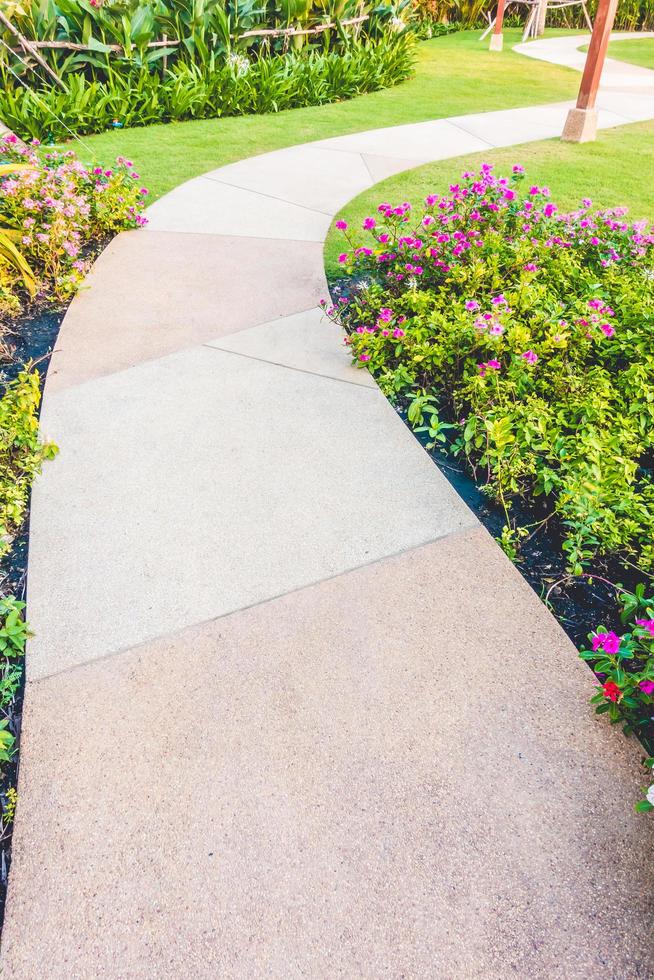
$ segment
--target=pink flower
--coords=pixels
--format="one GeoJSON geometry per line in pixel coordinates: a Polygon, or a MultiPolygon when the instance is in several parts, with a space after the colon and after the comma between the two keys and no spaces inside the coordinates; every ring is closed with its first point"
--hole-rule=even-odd
{"type": "Polygon", "coordinates": [[[363,353],[359,355],[359,361],[362,362],[366,362],[370,360],[370,355],[366,353],[363,353]]]}
{"type": "Polygon", "coordinates": [[[488,369],[495,370],[500,370],[501,367],[500,362],[495,359],[492,359],[485,363],[488,369]]]}
{"type": "Polygon", "coordinates": [[[395,328],[393,331],[393,337],[397,339],[401,339],[405,336],[405,332],[400,328],[395,328]]]}
{"type": "Polygon", "coordinates": [[[533,365],[538,361],[538,357],[536,353],[531,350],[528,350],[521,355],[528,364],[533,365]]]}
{"type": "Polygon", "coordinates": [[[652,695],[654,692],[654,681],[650,680],[644,680],[639,683],[639,686],[643,692],[647,695],[652,695]]]}
{"type": "Polygon", "coordinates": [[[339,230],[344,231],[348,228],[348,224],[344,220],[340,220],[336,222],[335,227],[339,230]]]}
{"type": "Polygon", "coordinates": [[[525,173],[525,169],[522,165],[516,164],[514,164],[512,168],[512,172],[515,174],[523,174],[525,173]]]}
{"type": "Polygon", "coordinates": [[[375,228],[376,222],[374,218],[370,217],[366,217],[363,223],[363,230],[371,230],[375,228]]]}
{"type": "Polygon", "coordinates": [[[470,311],[474,311],[479,309],[479,303],[475,300],[468,300],[465,304],[465,308],[470,311]]]}
{"type": "Polygon", "coordinates": [[[615,334],[615,328],[611,324],[607,323],[603,323],[599,325],[601,330],[607,338],[612,338],[615,334]]]}
{"type": "Polygon", "coordinates": [[[491,301],[493,305],[508,305],[506,298],[502,293],[497,296],[493,297],[491,301]]]}
{"type": "Polygon", "coordinates": [[[339,263],[343,263],[347,261],[348,255],[347,257],[347,253],[341,253],[343,254],[339,255],[338,260],[339,263]]]}
{"type": "Polygon", "coordinates": [[[654,637],[654,619],[637,619],[636,621],[637,625],[645,629],[649,632],[652,637],[654,637]]]}
{"type": "Polygon", "coordinates": [[[613,631],[596,634],[592,639],[592,651],[596,651],[601,648],[606,654],[611,655],[617,654],[619,650],[621,642],[621,638],[616,635],[613,631]]]}

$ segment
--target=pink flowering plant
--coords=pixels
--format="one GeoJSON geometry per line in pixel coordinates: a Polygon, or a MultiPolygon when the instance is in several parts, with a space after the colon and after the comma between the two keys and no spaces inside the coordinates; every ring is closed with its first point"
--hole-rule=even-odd
{"type": "Polygon", "coordinates": [[[516,559],[526,529],[516,527],[511,510],[515,499],[539,497],[559,534],[570,574],[580,575],[598,555],[613,555],[648,572],[654,568],[654,232],[643,222],[629,223],[622,208],[597,212],[588,198],[572,213],[561,214],[545,187],[529,184],[519,164],[508,177],[495,176],[489,164],[478,173],[467,173],[443,195],[431,194],[417,212],[409,203],[382,203],[358,230],[337,221],[344,243],[339,262],[352,287],[327,313],[344,324],[353,361],[372,370],[382,389],[406,411],[411,425],[424,431],[445,451],[462,457],[486,491],[502,505],[507,518],[501,544],[516,559]]]}
{"type": "Polygon", "coordinates": [[[0,227],[11,236],[12,244],[28,267],[30,276],[26,276],[17,262],[3,261],[0,252],[0,313],[18,313],[31,277],[35,285],[27,291],[64,301],[75,293],[85,276],[94,253],[117,231],[147,223],[141,212],[147,191],[141,184],[131,162],[120,157],[112,169],[82,164],[73,151],[41,153],[37,143],[26,148],[10,135],[0,141],[0,227]]]}
{"type": "MultiPolygon", "coordinates": [[[[622,607],[621,621],[628,629],[618,632],[599,625],[589,636],[589,647],[580,651],[580,657],[591,665],[598,681],[598,690],[591,700],[598,714],[606,713],[612,724],[621,724],[626,735],[635,733],[650,750],[654,750],[654,599],[646,597],[644,586],[638,585],[633,593],[621,593],[620,598],[622,607]]],[[[636,809],[642,812],[654,811],[654,785],[645,790],[645,798],[636,805],[636,809]]],[[[645,764],[651,769],[654,761],[651,757],[645,764]]]]}

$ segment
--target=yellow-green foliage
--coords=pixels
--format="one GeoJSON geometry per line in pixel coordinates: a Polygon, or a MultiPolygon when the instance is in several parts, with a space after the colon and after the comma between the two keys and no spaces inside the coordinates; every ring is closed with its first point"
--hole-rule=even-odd
{"type": "Polygon", "coordinates": [[[58,449],[51,443],[41,443],[38,431],[38,409],[40,401],[39,371],[23,370],[15,381],[8,385],[0,402],[0,559],[9,549],[14,535],[20,528],[25,516],[31,485],[44,460],[54,458],[58,449]]]}

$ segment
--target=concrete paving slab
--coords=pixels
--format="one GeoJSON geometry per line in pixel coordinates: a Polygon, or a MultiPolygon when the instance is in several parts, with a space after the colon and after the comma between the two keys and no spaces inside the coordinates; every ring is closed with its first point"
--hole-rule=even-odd
{"type": "Polygon", "coordinates": [[[306,144],[243,160],[209,173],[204,176],[228,184],[253,191],[332,215],[336,214],[348,201],[371,185],[373,181],[359,153],[336,153],[321,146],[306,144]]]}
{"type": "Polygon", "coordinates": [[[374,181],[377,182],[401,172],[420,166],[420,161],[393,157],[385,157],[372,154],[364,154],[363,158],[374,181]]]}
{"type": "MultiPolygon", "coordinates": [[[[602,91],[598,96],[598,103],[600,107],[600,119],[599,124],[603,126],[602,111],[619,114],[628,122],[646,121],[654,118],[654,83],[650,92],[636,89],[627,89],[619,91],[602,91]]],[[[654,72],[652,74],[654,80],[654,72]]]]}
{"type": "Polygon", "coordinates": [[[138,364],[296,311],[315,306],[328,292],[322,269],[322,246],[316,243],[157,232],[127,232],[116,237],[94,264],[84,289],[77,295],[64,318],[47,377],[48,393],[138,364]]]}
{"type": "Polygon", "coordinates": [[[378,390],[304,373],[206,347],[194,348],[53,394],[45,402],[42,431],[56,442],[64,438],[64,452],[45,469],[34,490],[29,565],[29,619],[36,636],[30,643],[26,670],[32,679],[243,607],[477,523],[476,519],[455,493],[378,390]]]}
{"type": "Polygon", "coordinates": [[[410,124],[373,130],[327,139],[313,144],[339,150],[383,157],[410,160],[412,164],[422,163],[470,152],[480,151],[488,148],[488,144],[464,131],[447,120],[436,120],[422,123],[410,124]]]}
{"type": "Polygon", "coordinates": [[[344,341],[344,332],[325,317],[320,309],[316,308],[283,318],[209,342],[209,346],[222,350],[257,358],[264,361],[372,388],[377,387],[369,371],[353,366],[344,341]]]}
{"type": "Polygon", "coordinates": [[[633,813],[632,802],[639,794],[638,747],[591,713],[592,676],[552,618],[483,529],[461,534],[172,637],[28,686],[24,723],[19,810],[3,948],[3,975],[15,980],[226,978],[430,978],[504,980],[508,977],[610,980],[652,976],[652,822],[633,813]]]}
{"type": "Polygon", "coordinates": [[[176,187],[174,194],[164,196],[147,210],[149,222],[146,231],[162,231],[304,241],[323,241],[330,223],[330,217],[322,212],[288,203],[268,196],[210,180],[203,176],[176,187]]]}
{"type": "MultiPolygon", "coordinates": [[[[480,139],[499,147],[516,145],[560,136],[569,110],[574,103],[557,104],[455,117],[452,121],[480,139]]],[[[623,124],[628,120],[623,116],[619,116],[614,113],[602,111],[602,125],[606,127],[623,124]]]]}

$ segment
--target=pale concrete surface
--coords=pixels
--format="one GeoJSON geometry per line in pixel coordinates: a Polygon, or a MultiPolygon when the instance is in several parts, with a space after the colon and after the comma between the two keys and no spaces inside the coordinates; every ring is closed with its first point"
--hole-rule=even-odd
{"type": "Polygon", "coordinates": [[[446,539],[141,648],[28,685],[19,810],[4,947],[4,975],[14,980],[89,978],[371,978],[613,978],[649,978],[654,970],[651,936],[652,824],[625,805],[639,790],[638,747],[592,715],[586,703],[594,681],[557,625],[483,529],[446,539]]]}
{"type": "MultiPolygon", "coordinates": [[[[191,181],[153,206],[151,231],[118,239],[68,313],[45,399],[43,428],[62,448],[34,490],[27,613],[38,634],[30,643],[15,855],[1,968],[11,978],[344,977],[651,977],[651,823],[632,813],[642,780],[637,747],[592,715],[586,702],[593,682],[562,633],[487,536],[477,524],[376,389],[344,376],[340,331],[317,333],[308,295],[325,290],[320,250],[330,217],[289,200],[307,191],[304,172],[293,182],[275,157],[265,186],[265,157],[228,173],[257,192],[223,183],[224,171],[191,181]]],[[[500,144],[477,117],[460,118],[326,140],[285,160],[341,155],[333,182],[322,172],[321,194],[345,194],[349,161],[355,187],[365,165],[371,176],[500,144]]],[[[642,84],[609,90],[601,109],[654,114],[649,73],[640,69],[642,84]]],[[[516,141],[550,135],[552,106],[514,117],[516,141]]]]}
{"type": "Polygon", "coordinates": [[[179,186],[175,191],[156,202],[148,210],[149,224],[145,230],[156,231],[186,232],[219,235],[234,235],[261,238],[319,242],[324,240],[330,224],[330,217],[322,211],[299,206],[279,199],[239,188],[202,176],[179,186]]]}
{"type": "MultiPolygon", "coordinates": [[[[577,35],[540,38],[513,46],[514,50],[523,55],[573,69],[580,72],[584,69],[586,53],[579,49],[589,44],[591,37],[590,33],[577,35]]],[[[618,82],[624,84],[629,80],[637,85],[642,84],[643,72],[649,75],[654,74],[647,69],[607,57],[602,77],[602,88],[618,82]]],[[[613,31],[610,40],[624,40],[648,38],[654,37],[654,32],[627,32],[613,31]]]]}
{"type": "MultiPolygon", "coordinates": [[[[459,117],[454,117],[453,121],[478,138],[499,147],[532,142],[561,136],[571,103],[561,103],[520,109],[483,113],[459,117]]],[[[600,115],[600,127],[607,128],[624,124],[630,121],[628,116],[602,109],[600,115]]],[[[651,110],[654,115],[654,107],[651,110]]]]}
{"type": "Polygon", "coordinates": [[[209,173],[207,177],[241,188],[253,191],[332,215],[356,195],[371,186],[373,182],[366,166],[359,153],[347,154],[309,144],[292,147],[244,160],[209,173]]]}
{"type": "Polygon", "coordinates": [[[193,348],[53,394],[47,399],[42,418],[42,431],[65,448],[35,486],[31,523],[29,617],[35,636],[30,642],[27,671],[33,679],[198,622],[224,614],[474,524],[476,520],[418,444],[378,389],[309,374],[204,346],[193,348]]]}
{"type": "Polygon", "coordinates": [[[397,173],[420,166],[420,160],[403,159],[395,157],[384,157],[365,153],[362,157],[369,171],[374,182],[378,182],[397,173]]]}
{"type": "Polygon", "coordinates": [[[146,234],[137,231],[119,234],[96,261],[83,290],[78,294],[65,316],[47,376],[47,394],[134,365],[286,314],[316,306],[327,290],[322,264],[322,244],[314,243],[158,232],[146,234]],[[256,279],[259,289],[251,288],[256,279]]]}
{"type": "Polygon", "coordinates": [[[209,342],[209,346],[280,365],[376,389],[376,384],[368,371],[354,366],[343,340],[345,335],[341,332],[341,345],[336,344],[339,333],[338,327],[325,317],[321,309],[315,308],[291,316],[287,316],[249,329],[226,335],[209,342]]]}
{"type": "Polygon", "coordinates": [[[488,149],[488,144],[472,136],[448,120],[438,120],[404,125],[325,139],[313,145],[349,152],[411,160],[409,166],[453,156],[488,149]]]}

